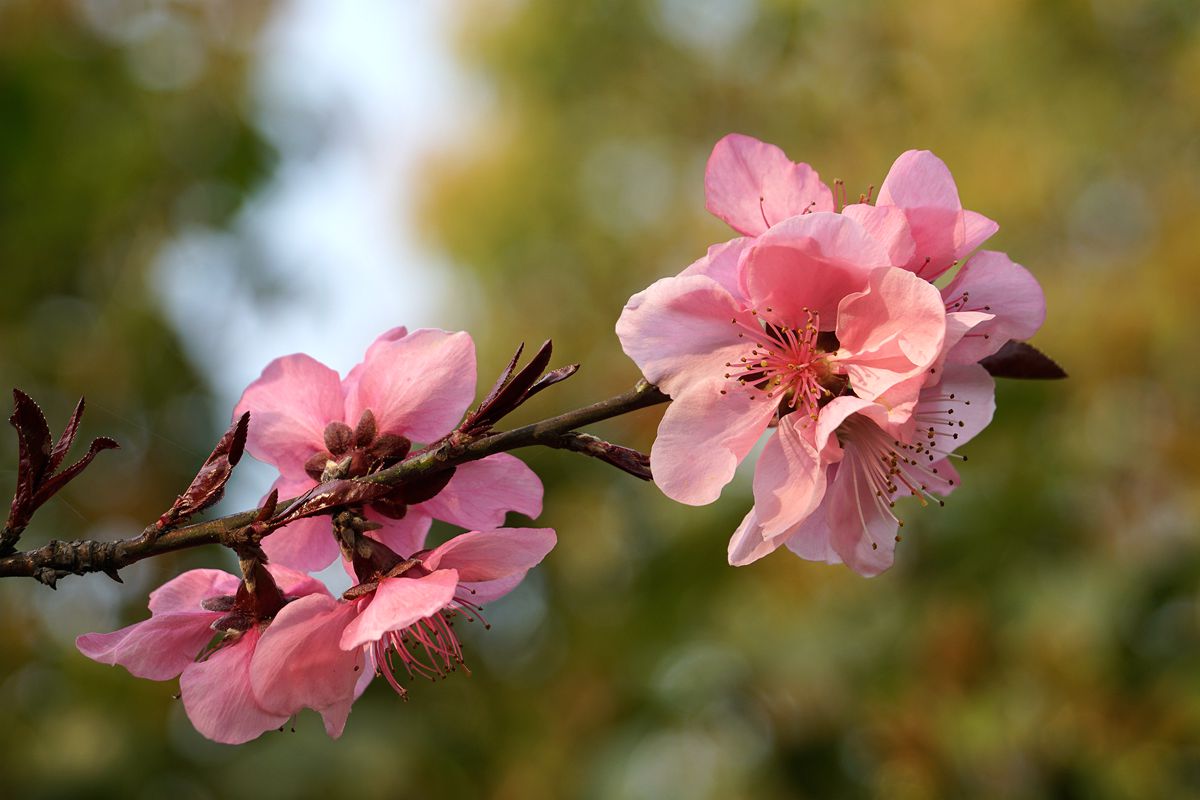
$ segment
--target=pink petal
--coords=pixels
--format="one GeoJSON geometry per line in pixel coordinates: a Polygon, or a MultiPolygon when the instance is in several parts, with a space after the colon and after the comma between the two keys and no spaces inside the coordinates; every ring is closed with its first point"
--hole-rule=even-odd
{"type": "Polygon", "coordinates": [[[250,628],[237,642],[217,649],[206,660],[189,665],[183,672],[180,681],[181,698],[186,712],[196,730],[209,739],[226,744],[240,744],[256,738],[266,731],[278,728],[287,721],[289,715],[272,714],[262,709],[255,700],[250,686],[249,669],[260,635],[258,628],[250,628]]]}
{"type": "Polygon", "coordinates": [[[942,160],[928,150],[908,150],[895,160],[879,190],[876,204],[884,206],[898,206],[902,208],[940,208],[956,212],[962,209],[957,188],[949,169],[942,160]]]}
{"type": "Polygon", "coordinates": [[[209,569],[196,569],[182,573],[149,594],[149,609],[155,614],[182,612],[198,612],[202,610],[202,602],[206,599],[223,595],[234,595],[240,583],[240,578],[221,570],[209,569]]]}
{"type": "Polygon", "coordinates": [[[492,529],[503,525],[508,511],[515,511],[534,519],[541,513],[543,488],[539,477],[521,460],[507,453],[501,453],[459,465],[448,485],[435,497],[421,504],[423,511],[436,518],[470,530],[492,529]]]}
{"type": "Polygon", "coordinates": [[[319,579],[312,577],[306,573],[291,569],[275,563],[269,563],[267,568],[280,590],[285,596],[297,598],[311,594],[329,594],[328,589],[319,579]]]}
{"type": "Polygon", "coordinates": [[[775,551],[784,540],[785,536],[766,537],[757,517],[756,508],[752,507],[731,538],[728,548],[728,562],[733,566],[745,566],[775,551]]]}
{"type": "Polygon", "coordinates": [[[357,615],[358,603],[338,601],[328,595],[312,594],[289,603],[275,618],[264,632],[250,665],[250,679],[254,696],[262,707],[273,713],[290,715],[305,707],[312,708],[326,716],[326,727],[335,736],[339,734],[355,697],[365,662],[361,649],[344,650],[338,645],[346,627],[357,615]]]}
{"type": "MultiPolygon", "coordinates": [[[[262,540],[262,546],[272,563],[302,571],[317,571],[326,567],[336,559],[339,549],[333,537],[331,518],[325,515],[300,519],[273,532],[262,540]]],[[[318,484],[306,475],[299,478],[279,477],[271,488],[277,490],[281,501],[293,499],[300,496],[318,484]]]]}
{"type": "Polygon", "coordinates": [[[431,442],[448,433],[461,418],[475,396],[475,348],[470,336],[464,332],[453,333],[434,329],[420,329],[394,341],[379,342],[369,350],[356,381],[349,389],[345,406],[345,419],[356,423],[365,409],[372,409],[379,431],[403,435],[416,442],[431,442]]]}
{"type": "Polygon", "coordinates": [[[458,583],[458,574],[454,569],[438,570],[418,579],[400,577],[383,579],[363,610],[346,628],[340,639],[341,649],[350,650],[378,640],[387,632],[402,629],[445,608],[453,599],[458,583]]]}
{"type": "MultiPolygon", "coordinates": [[[[948,360],[952,363],[958,363],[960,358],[956,354],[960,342],[984,323],[995,319],[995,315],[982,312],[958,312],[948,310],[946,316],[946,334],[940,359],[933,365],[938,368],[948,360]]],[[[962,363],[976,363],[979,358],[971,358],[970,349],[963,349],[961,353],[962,363]]],[[[976,334],[977,338],[983,339],[982,334],[976,334]]],[[[989,342],[990,338],[984,341],[989,342]]]]}
{"type": "Polygon", "coordinates": [[[339,549],[332,532],[332,520],[327,514],[297,520],[273,532],[262,540],[262,546],[271,562],[304,571],[318,571],[330,565],[339,556],[339,549]]]}
{"type": "Polygon", "coordinates": [[[809,165],[790,161],[780,148],[741,134],[729,134],[717,142],[709,159],[705,173],[706,209],[741,233],[752,236],[759,234],[784,219],[806,212],[833,210],[832,193],[809,165]]]}
{"type": "Polygon", "coordinates": [[[267,366],[260,377],[246,389],[234,411],[234,419],[247,410],[251,413],[246,449],[257,459],[276,465],[283,474],[298,478],[304,476],[304,463],[315,453],[324,449],[324,430],[330,421],[343,421],[343,397],[340,378],[336,372],[307,355],[297,354],[276,359],[267,366]]]}
{"type": "Polygon", "coordinates": [[[883,511],[870,482],[866,479],[864,471],[873,467],[861,463],[857,453],[848,448],[847,458],[838,464],[836,470],[830,477],[828,490],[829,500],[826,520],[831,532],[830,546],[846,565],[863,576],[871,577],[885,571],[894,561],[895,535],[898,527],[895,519],[883,511]]]}
{"type": "Polygon", "coordinates": [[[673,397],[677,397],[692,386],[722,375],[727,371],[724,364],[743,355],[750,346],[738,334],[761,329],[756,321],[715,280],[702,276],[663,278],[629,299],[616,325],[616,331],[625,352],[639,367],[648,380],[673,397]]]}
{"type": "MultiPolygon", "coordinates": [[[[363,667],[360,671],[360,676],[356,683],[354,688],[353,699],[356,700],[363,694],[376,676],[377,666],[372,649],[370,648],[364,648],[358,652],[362,653],[364,661],[363,667]]],[[[340,732],[334,733],[327,724],[327,733],[336,739],[340,732]]]]}
{"type": "Polygon", "coordinates": [[[669,497],[679,502],[691,505],[703,505],[714,501],[733,476],[737,466],[747,455],[774,416],[776,405],[759,395],[750,401],[748,392],[731,391],[727,394],[720,393],[726,382],[720,377],[705,384],[699,384],[674,400],[666,409],[651,451],[651,468],[656,485],[669,497]]]}
{"type": "Polygon", "coordinates": [[[407,557],[423,549],[433,519],[425,509],[425,504],[409,506],[403,519],[395,520],[384,516],[368,507],[365,515],[368,520],[382,524],[382,528],[369,532],[367,535],[381,542],[398,554],[407,557]]]}
{"type": "MultiPolygon", "coordinates": [[[[784,542],[787,548],[802,559],[830,564],[839,564],[844,563],[832,546],[832,533],[827,520],[828,498],[817,509],[799,524],[788,531],[784,542]]],[[[831,474],[837,470],[837,465],[830,467],[831,474]]]]}
{"type": "Polygon", "coordinates": [[[740,305],[746,303],[739,284],[738,271],[741,256],[754,240],[750,237],[740,237],[723,243],[710,246],[705,256],[694,262],[682,271],[678,277],[685,277],[700,275],[708,277],[719,283],[740,305]]]}
{"type": "Polygon", "coordinates": [[[492,602],[504,596],[518,585],[524,579],[526,572],[522,571],[494,580],[476,583],[460,583],[460,591],[465,591],[471,602],[480,605],[492,602]]]}
{"type": "Polygon", "coordinates": [[[914,259],[916,247],[906,215],[902,209],[891,206],[877,206],[863,203],[848,205],[842,209],[841,213],[859,223],[870,237],[879,243],[887,251],[889,264],[893,266],[902,267],[914,259]]]}
{"type": "Polygon", "coordinates": [[[822,462],[829,463],[841,460],[842,451],[835,435],[837,428],[852,414],[863,413],[882,427],[886,427],[882,422],[886,421],[886,411],[873,402],[851,395],[843,395],[833,399],[820,410],[813,444],[821,454],[822,462]]]}
{"type": "Polygon", "coordinates": [[[950,450],[963,446],[985,428],[991,422],[995,408],[995,381],[985,369],[977,364],[962,365],[949,365],[944,369],[940,383],[923,391],[915,412],[917,417],[934,417],[950,419],[956,424],[951,430],[954,436],[950,450]],[[954,410],[952,415],[945,414],[948,409],[954,410]]]}
{"type": "Polygon", "coordinates": [[[110,633],[88,633],[76,638],[76,646],[82,654],[100,663],[124,666],[133,676],[155,680],[165,680],[176,676],[192,663],[201,650],[215,636],[210,624],[221,615],[211,612],[200,611],[192,613],[165,613],[110,633]]]}
{"type": "Polygon", "coordinates": [[[1044,295],[1036,279],[1022,266],[1012,261],[1002,252],[982,251],[970,259],[941,292],[948,311],[977,311],[991,314],[993,318],[976,326],[953,350],[947,360],[951,363],[973,363],[995,352],[1010,339],[1023,340],[1030,338],[1044,323],[1046,309],[1044,295]],[[964,292],[968,301],[963,302],[964,292]]]}
{"type": "Polygon", "coordinates": [[[392,342],[402,339],[408,335],[408,329],[403,326],[397,326],[386,331],[375,339],[368,348],[364,357],[364,361],[357,364],[351,369],[342,383],[344,395],[348,395],[361,374],[365,363],[373,358],[379,349],[392,342]]]}
{"type": "Polygon", "coordinates": [[[975,211],[963,210],[962,215],[963,229],[962,240],[958,245],[955,255],[956,259],[961,259],[972,252],[998,231],[999,227],[998,223],[975,211]]]}
{"type": "MultiPolygon", "coordinates": [[[[906,379],[921,374],[937,359],[941,351],[946,329],[944,304],[935,287],[904,269],[888,268],[872,272],[867,290],[845,298],[839,309],[837,333],[841,347],[834,360],[849,377],[856,394],[871,401],[906,379]]],[[[914,398],[919,385],[912,392],[914,398]]]]}
{"type": "Polygon", "coordinates": [[[456,570],[460,581],[474,583],[492,581],[518,573],[523,574],[541,561],[556,544],[555,531],[547,528],[502,528],[485,532],[473,531],[455,537],[431,551],[423,560],[426,567],[432,570],[456,570]]]}
{"type": "MultiPolygon", "coordinates": [[[[928,151],[907,151],[896,160],[881,187],[877,202],[877,206],[896,206],[903,209],[908,219],[916,246],[914,257],[905,266],[926,280],[933,280],[951,267],[959,256],[958,250],[966,240],[964,217],[956,186],[945,163],[928,151]]],[[[973,219],[973,236],[981,235],[983,227],[978,220],[973,219]]]]}
{"type": "Polygon", "coordinates": [[[797,412],[782,417],[775,436],[769,439],[757,463],[754,478],[754,494],[756,515],[764,538],[777,536],[798,524],[812,512],[820,502],[825,490],[825,469],[813,442],[815,423],[797,412]]]}
{"type": "Polygon", "coordinates": [[[770,322],[790,328],[802,328],[808,321],[810,310],[820,315],[822,330],[833,329],[838,304],[848,295],[865,289],[871,270],[889,265],[888,255],[881,245],[868,236],[862,226],[848,217],[831,213],[814,213],[790,219],[774,227],[756,240],[743,259],[741,272],[747,295],[754,309],[770,322]]]}

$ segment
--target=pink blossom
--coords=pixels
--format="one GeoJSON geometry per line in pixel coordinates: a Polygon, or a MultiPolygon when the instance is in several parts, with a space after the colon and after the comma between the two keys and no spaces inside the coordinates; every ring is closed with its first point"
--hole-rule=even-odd
{"type": "MultiPolygon", "coordinates": [[[[958,263],[996,232],[999,225],[981,214],[963,208],[952,175],[943,161],[927,150],[909,150],[897,157],[882,184],[873,206],[867,201],[841,207],[839,212],[856,220],[888,253],[890,265],[908,269],[931,282],[958,263]]],[[[789,218],[814,212],[835,210],[835,197],[809,164],[791,162],[778,147],[741,134],[729,134],[715,145],[705,172],[706,204],[708,210],[745,236],[754,237],[789,218]]]]}
{"type": "Polygon", "coordinates": [[[217,742],[232,744],[248,741],[283,724],[298,708],[267,711],[257,701],[250,687],[250,664],[262,639],[263,631],[284,604],[314,597],[329,597],[324,585],[304,574],[274,565],[258,571],[254,593],[237,577],[219,570],[199,569],[183,573],[150,594],[151,618],[110,633],[83,634],[75,641],[80,652],[98,662],[122,666],[135,676],[161,681],[180,676],[180,693],[186,713],[199,733],[217,742]],[[223,637],[213,647],[205,649],[216,635],[223,637]]]}
{"type": "Polygon", "coordinates": [[[836,398],[823,409],[812,445],[815,459],[825,465],[827,487],[818,504],[783,527],[769,525],[756,483],[756,503],[730,540],[729,559],[734,566],[748,564],[784,545],[805,559],[845,564],[865,576],[875,575],[891,566],[900,523],[893,510],[896,498],[912,495],[925,505],[949,494],[957,486],[958,476],[950,461],[960,457],[954,452],[989,424],[994,410],[994,383],[984,368],[974,364],[947,367],[940,382],[925,387],[907,424],[896,425],[879,404],[848,395],[836,398]]]}
{"type": "Polygon", "coordinates": [[[784,544],[806,558],[847,564],[864,575],[875,574],[891,564],[898,521],[891,510],[896,497],[913,494],[924,503],[951,490],[957,477],[946,458],[990,420],[993,405],[991,377],[975,364],[1013,339],[1029,338],[1045,319],[1045,302],[1035,278],[1001,253],[977,252],[940,293],[931,284],[997,231],[996,223],[963,207],[946,164],[927,151],[906,151],[894,163],[873,206],[868,194],[834,214],[834,197],[808,165],[792,163],[778,148],[745,136],[731,134],[715,146],[706,171],[707,208],[744,236],[716,246],[676,277],[664,279],[630,299],[616,329],[624,347],[650,381],[672,397],[650,455],[655,481],[669,497],[691,504],[711,503],[767,427],[776,426],[755,467],[753,508],[730,542],[730,563],[748,564],[784,544]]]}
{"type": "MultiPolygon", "coordinates": [[[[672,397],[650,456],[655,481],[668,496],[691,505],[712,502],[779,411],[798,412],[796,419],[815,419],[824,399],[851,388],[860,396],[890,402],[901,415],[910,409],[920,388],[911,383],[940,355],[945,332],[945,308],[936,288],[906,271],[888,267],[886,253],[855,220],[824,211],[786,219],[749,243],[739,258],[738,276],[743,301],[712,277],[694,273],[661,280],[629,300],[616,328],[623,347],[649,380],[672,397]]],[[[780,461],[788,475],[800,468],[813,503],[820,500],[818,468],[803,456],[806,447],[799,445],[780,461]]]]}
{"type": "MultiPolygon", "coordinates": [[[[284,498],[300,495],[326,477],[352,477],[394,464],[405,456],[414,442],[430,443],[451,432],[473,400],[475,388],[475,353],[469,334],[427,329],[410,332],[398,327],[381,335],[368,349],[363,361],[341,379],[337,373],[309,356],[300,354],[274,359],[244,393],[233,414],[252,412],[247,448],[254,457],[277,466],[281,474],[274,486],[284,498]]],[[[420,549],[433,519],[441,519],[471,530],[500,527],[510,509],[535,518],[541,511],[542,487],[539,479],[522,461],[506,453],[459,465],[446,487],[424,502],[381,502],[367,508],[367,517],[384,526],[372,535],[406,553],[420,549]]],[[[262,544],[273,562],[313,571],[329,565],[338,554],[327,517],[301,519],[266,538],[262,544]]]]}
{"type": "Polygon", "coordinates": [[[463,662],[463,651],[452,625],[453,619],[481,620],[481,605],[505,595],[555,546],[555,535],[551,529],[502,529],[462,534],[435,548],[404,558],[374,540],[360,539],[354,554],[354,569],[360,582],[340,601],[316,595],[288,605],[264,635],[251,667],[251,680],[258,699],[269,711],[305,707],[345,710],[377,671],[401,696],[407,695],[397,673],[430,678],[442,677],[463,662]],[[326,675],[326,681],[311,681],[312,675],[326,675]]]}

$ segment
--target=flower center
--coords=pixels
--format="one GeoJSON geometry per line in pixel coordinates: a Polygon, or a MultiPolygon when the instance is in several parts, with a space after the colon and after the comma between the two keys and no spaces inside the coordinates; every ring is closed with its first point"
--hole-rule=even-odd
{"type": "MultiPolygon", "coordinates": [[[[751,339],[753,347],[736,361],[725,362],[728,371],[723,376],[733,384],[734,390],[746,392],[751,400],[780,398],[780,415],[799,410],[815,421],[822,401],[841,389],[842,377],[834,374],[827,360],[827,353],[822,346],[818,314],[805,308],[806,322],[802,327],[790,328],[775,325],[759,317],[761,325],[751,326],[734,318],[733,324],[742,328],[738,336],[751,339]]],[[[731,390],[726,388],[719,391],[724,395],[731,390]]],[[[753,315],[758,316],[758,311],[752,310],[753,315]]]]}

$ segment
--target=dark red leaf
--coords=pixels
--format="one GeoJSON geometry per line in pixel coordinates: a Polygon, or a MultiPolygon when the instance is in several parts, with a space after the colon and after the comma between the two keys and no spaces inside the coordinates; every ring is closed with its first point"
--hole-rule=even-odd
{"type": "Polygon", "coordinates": [[[523,352],[524,343],[521,343],[489,392],[481,402],[479,408],[481,410],[488,407],[494,400],[503,387],[508,383],[514,372],[520,357],[523,352]]]}
{"type": "Polygon", "coordinates": [[[530,360],[520,371],[515,374],[509,383],[501,392],[496,401],[502,403],[506,401],[511,402],[513,409],[524,400],[529,390],[540,377],[547,367],[552,354],[553,345],[551,340],[546,340],[530,360]]]}
{"type": "Polygon", "coordinates": [[[47,472],[53,472],[62,464],[76,437],[81,422],[85,407],[85,398],[81,396],[71,417],[51,452],[47,472]]]}
{"type": "Polygon", "coordinates": [[[531,386],[526,394],[525,399],[526,399],[547,388],[569,378],[577,372],[580,367],[579,363],[567,365],[548,372],[543,375],[531,386]]]}
{"type": "Polygon", "coordinates": [[[996,353],[983,359],[979,363],[994,377],[1022,379],[1061,379],[1067,377],[1067,373],[1053,360],[1028,343],[1010,340],[996,353]]]}
{"type": "Polygon", "coordinates": [[[11,546],[32,517],[34,511],[56,493],[88,465],[99,451],[118,447],[116,442],[106,437],[94,439],[83,458],[57,475],[53,474],[65,458],[78,432],[85,404],[81,398],[57,443],[52,448],[50,430],[44,415],[34,401],[22,391],[13,389],[14,409],[9,421],[17,431],[19,452],[18,457],[17,483],[7,525],[5,546],[11,546]]]}
{"type": "Polygon", "coordinates": [[[17,430],[19,453],[18,479],[27,481],[31,487],[35,487],[46,474],[51,455],[51,435],[47,421],[39,406],[27,395],[18,389],[13,389],[14,409],[8,421],[17,430]]]}
{"type": "MultiPolygon", "coordinates": [[[[466,428],[486,429],[515,409],[528,397],[529,390],[542,374],[548,364],[552,351],[552,342],[548,339],[522,369],[511,375],[509,380],[493,390],[468,421],[466,428]]],[[[511,361],[506,373],[511,373],[511,361]]]]}
{"type": "Polygon", "coordinates": [[[189,517],[211,506],[220,500],[234,467],[244,452],[250,413],[245,411],[222,437],[189,486],[176,500],[170,509],[156,523],[160,529],[168,526],[181,519],[189,517]]]}

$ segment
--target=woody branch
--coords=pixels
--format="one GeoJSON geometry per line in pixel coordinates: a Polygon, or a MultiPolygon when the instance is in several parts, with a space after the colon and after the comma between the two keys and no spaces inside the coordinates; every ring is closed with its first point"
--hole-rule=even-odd
{"type": "Polygon", "coordinates": [[[223,544],[241,552],[281,526],[300,518],[332,513],[342,508],[359,506],[393,493],[398,487],[424,480],[460,465],[498,453],[537,445],[576,451],[598,458],[642,479],[650,479],[648,458],[643,454],[577,431],[581,427],[669,401],[667,396],[643,380],[626,393],[513,430],[493,432],[492,425],[535,393],[574,374],[577,364],[542,375],[551,349],[547,341],[526,368],[514,373],[519,351],[491,392],[454,432],[392,466],[360,478],[328,480],[301,496],[279,502],[270,497],[265,506],[197,523],[176,524],[218,500],[245,443],[246,420],[239,420],[221,441],[195,481],[167,513],[137,536],[112,542],[53,540],[36,549],[13,552],[20,531],[6,525],[5,536],[10,552],[0,557],[0,577],[32,577],[52,587],[64,575],[103,572],[120,582],[119,569],[148,558],[203,545],[223,544]]]}

